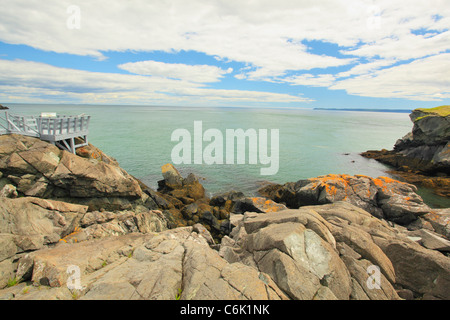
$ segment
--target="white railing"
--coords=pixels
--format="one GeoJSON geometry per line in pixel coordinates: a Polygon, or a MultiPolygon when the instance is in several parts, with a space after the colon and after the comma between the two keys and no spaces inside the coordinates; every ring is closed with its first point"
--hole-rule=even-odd
{"type": "Polygon", "coordinates": [[[79,116],[61,116],[49,118],[45,117],[39,117],[37,120],[37,124],[38,130],[41,135],[51,135],[55,136],[60,135],[75,134],[80,133],[87,132],[90,118],[91,116],[81,115],[79,116]]]}
{"type": "Polygon", "coordinates": [[[51,142],[74,153],[76,148],[87,145],[88,125],[89,127],[90,116],[84,114],[76,116],[50,116],[43,114],[40,116],[25,116],[9,114],[6,110],[4,117],[0,116],[0,134],[9,134],[13,133],[37,137],[43,140],[51,142]],[[75,138],[80,137],[85,141],[80,144],[75,144],[75,138]]]}
{"type": "Polygon", "coordinates": [[[0,125],[5,133],[16,133],[28,135],[33,136],[39,136],[38,125],[37,127],[36,117],[30,116],[24,116],[9,114],[5,111],[5,116],[0,118],[0,125]]]}
{"type": "Polygon", "coordinates": [[[0,116],[0,127],[3,129],[4,133],[16,133],[39,136],[73,135],[74,134],[87,132],[90,120],[90,116],[85,115],[73,116],[58,116],[52,117],[30,116],[13,115],[6,112],[4,117],[0,116]]]}

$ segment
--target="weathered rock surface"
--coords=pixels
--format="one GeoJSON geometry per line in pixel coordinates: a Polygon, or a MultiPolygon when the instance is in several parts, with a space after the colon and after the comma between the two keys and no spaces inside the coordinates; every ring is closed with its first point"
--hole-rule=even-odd
{"type": "MultiPolygon", "coordinates": [[[[269,274],[278,286],[294,299],[313,299],[322,297],[325,292],[328,299],[399,299],[393,287],[395,281],[395,272],[388,259],[367,233],[354,227],[363,238],[348,233],[348,221],[342,220],[338,227],[330,223],[331,217],[342,219],[325,212],[338,212],[345,216],[351,216],[359,224],[375,224],[378,220],[366,212],[349,204],[332,204],[329,211],[326,206],[314,206],[265,214],[246,213],[237,228],[235,228],[227,241],[223,242],[220,252],[229,262],[239,261],[258,268],[269,274]],[[369,289],[366,284],[368,277],[367,268],[373,264],[381,266],[382,271],[381,280],[383,289],[375,290],[369,289]]],[[[380,223],[380,228],[389,226],[380,223]]]]}
{"type": "Polygon", "coordinates": [[[88,207],[54,200],[29,197],[23,197],[15,199],[0,198],[0,264],[4,263],[6,271],[2,272],[0,267],[0,287],[3,287],[12,276],[10,267],[25,253],[47,248],[59,243],[70,243],[102,238],[110,236],[124,235],[131,233],[145,233],[162,231],[167,229],[167,220],[160,211],[152,210],[143,207],[134,211],[102,212],[87,212],[88,207]]]}
{"type": "Polygon", "coordinates": [[[291,298],[310,299],[322,295],[326,290],[328,298],[333,297],[340,299],[398,299],[397,290],[414,292],[415,298],[430,298],[449,299],[450,292],[442,288],[450,284],[448,263],[450,259],[437,251],[426,249],[410,239],[411,235],[406,229],[394,228],[360,208],[345,202],[339,202],[331,204],[311,206],[265,214],[246,213],[231,234],[223,239],[220,253],[228,262],[241,262],[254,267],[269,274],[278,286],[291,298]],[[380,270],[379,289],[369,285],[370,277],[369,269],[375,267],[380,270]],[[411,256],[417,256],[421,264],[416,269],[414,260],[411,256]],[[410,258],[402,260],[402,254],[408,254],[410,258]]]}
{"type": "Polygon", "coordinates": [[[420,217],[432,211],[415,192],[417,190],[415,186],[385,177],[380,177],[376,179],[367,176],[357,175],[353,176],[345,175],[328,175],[281,185],[269,185],[259,190],[261,194],[279,203],[284,203],[290,208],[298,208],[302,206],[309,205],[325,204],[340,201],[348,202],[357,206],[369,212],[376,217],[389,220],[401,224],[408,224],[416,220],[420,217]]]}
{"type": "Polygon", "coordinates": [[[25,294],[22,287],[13,287],[0,291],[0,297],[6,299],[14,297],[18,299],[49,299],[53,298],[66,299],[158,299],[173,300],[177,298],[186,299],[287,299],[285,295],[268,276],[250,267],[240,263],[229,264],[214,250],[209,248],[207,240],[194,227],[175,228],[158,234],[134,234],[74,244],[61,244],[54,248],[36,251],[23,257],[19,262],[19,268],[31,281],[28,286],[29,290],[25,294]],[[75,265],[80,275],[79,287],[70,289],[66,286],[76,285],[76,280],[70,272],[75,265]],[[34,287],[32,283],[41,285],[34,287]]]}
{"type": "Polygon", "coordinates": [[[88,207],[49,200],[45,200],[37,198],[26,197],[26,198],[9,199],[5,198],[0,200],[0,235],[2,244],[0,247],[0,262],[13,256],[17,253],[40,249],[49,244],[58,242],[62,235],[71,232],[72,223],[77,216],[85,214],[88,207]]]}
{"type": "Polygon", "coordinates": [[[439,234],[443,235],[448,239],[450,239],[450,207],[445,209],[433,209],[427,214],[422,218],[425,222],[430,224],[433,230],[439,234]]]}
{"type": "MultiPolygon", "coordinates": [[[[22,284],[0,290],[0,298],[5,299],[266,299],[400,299],[395,290],[412,292],[415,298],[449,299],[449,258],[436,251],[424,248],[411,239],[414,235],[404,228],[394,228],[360,208],[345,202],[265,213],[247,213],[234,215],[240,218],[230,235],[223,237],[219,252],[213,249],[214,241],[207,229],[199,224],[164,231],[166,219],[160,211],[152,211],[147,214],[130,212],[85,212],[87,208],[48,200],[36,199],[37,204],[26,202],[42,214],[36,215],[34,226],[40,223],[49,230],[47,239],[54,238],[51,244],[43,243],[28,250],[17,250],[19,241],[6,242],[16,246],[2,245],[4,260],[0,262],[0,278],[4,287],[7,281],[16,277],[22,284]],[[370,268],[379,268],[379,288],[370,286],[370,268]],[[69,215],[64,228],[62,223],[54,224],[56,213],[69,215]],[[76,226],[74,231],[57,240],[72,229],[68,226],[76,226]],[[75,276],[79,270],[80,279],[78,284],[75,276]]],[[[4,199],[10,206],[7,210],[14,210],[11,202],[30,201],[34,198],[4,199]]],[[[22,239],[20,233],[6,233],[2,232],[2,239],[9,235],[22,239]]]]}
{"type": "Polygon", "coordinates": [[[3,174],[0,180],[0,187],[9,184],[13,185],[20,196],[28,196],[61,200],[89,205],[92,210],[104,209],[113,210],[129,208],[131,203],[138,200],[142,202],[145,197],[140,187],[139,182],[122,169],[110,158],[91,146],[84,149],[91,158],[81,157],[59,149],[54,145],[36,138],[13,134],[0,136],[0,170],[3,174]],[[90,154],[87,150],[95,149],[90,154]],[[100,154],[97,156],[91,156],[93,154],[100,154]]]}

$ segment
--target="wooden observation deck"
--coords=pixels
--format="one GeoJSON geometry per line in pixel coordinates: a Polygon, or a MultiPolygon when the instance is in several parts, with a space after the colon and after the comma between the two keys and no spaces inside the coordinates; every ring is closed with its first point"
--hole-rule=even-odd
{"type": "Polygon", "coordinates": [[[36,137],[42,140],[50,142],[59,147],[75,154],[76,148],[88,145],[88,139],[87,139],[90,116],[84,114],[76,116],[58,116],[53,113],[43,113],[39,116],[30,116],[14,115],[5,111],[4,116],[0,116],[0,135],[5,134],[18,134],[36,137]],[[75,144],[75,138],[81,138],[84,142],[80,144],[75,144]]]}

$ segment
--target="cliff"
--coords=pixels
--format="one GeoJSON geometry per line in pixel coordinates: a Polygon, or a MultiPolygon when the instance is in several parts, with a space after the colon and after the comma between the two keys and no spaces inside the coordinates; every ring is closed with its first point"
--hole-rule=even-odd
{"type": "Polygon", "coordinates": [[[410,115],[413,126],[412,131],[397,141],[391,151],[385,150],[377,151],[373,150],[362,153],[363,156],[377,160],[393,167],[395,171],[393,173],[409,182],[435,189],[436,193],[445,197],[450,197],[450,182],[448,177],[450,174],[450,106],[441,106],[436,108],[426,109],[416,109],[410,115]]]}

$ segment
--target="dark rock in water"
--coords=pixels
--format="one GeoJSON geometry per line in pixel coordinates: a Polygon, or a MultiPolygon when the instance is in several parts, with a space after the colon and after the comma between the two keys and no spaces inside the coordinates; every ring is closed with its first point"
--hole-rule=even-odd
{"type": "Polygon", "coordinates": [[[427,109],[416,109],[411,113],[410,117],[414,124],[412,131],[412,138],[409,140],[411,145],[445,145],[450,139],[450,106],[442,106],[437,108],[427,109]]]}
{"type": "Polygon", "coordinates": [[[224,225],[229,224],[228,219],[231,208],[228,197],[234,197],[231,193],[227,196],[220,197],[216,197],[212,200],[206,197],[204,188],[197,177],[191,173],[184,179],[176,168],[171,164],[167,164],[161,167],[164,179],[158,182],[158,191],[145,191],[152,197],[156,203],[164,208],[164,213],[169,221],[169,228],[189,226],[199,223],[203,224],[218,242],[223,236],[229,232],[229,228],[223,228],[224,225]]]}
{"type": "Polygon", "coordinates": [[[240,199],[244,198],[245,196],[242,192],[234,191],[230,191],[225,193],[217,195],[211,198],[210,203],[211,205],[216,206],[222,206],[229,200],[233,202],[233,203],[240,199]]]}
{"type": "Polygon", "coordinates": [[[8,110],[9,108],[0,104],[0,110],[8,110]]]}
{"type": "Polygon", "coordinates": [[[185,178],[183,178],[176,168],[171,164],[167,164],[161,167],[164,179],[159,181],[158,182],[158,191],[163,193],[168,194],[178,199],[184,198],[186,202],[186,198],[190,198],[195,201],[200,199],[205,198],[205,192],[204,188],[201,184],[198,179],[195,175],[191,173],[185,178]]]}
{"type": "Polygon", "coordinates": [[[407,181],[420,186],[431,187],[438,195],[450,197],[450,106],[442,106],[437,108],[427,109],[416,109],[409,115],[414,124],[412,131],[397,141],[392,151],[384,150],[379,151],[375,150],[368,151],[361,154],[362,156],[376,160],[393,167],[395,170],[389,172],[395,175],[400,176],[407,181]],[[430,185],[423,184],[424,180],[434,180],[435,177],[439,177],[439,183],[434,182],[430,185]]]}
{"type": "Polygon", "coordinates": [[[438,108],[428,109],[417,109],[412,112],[410,117],[413,122],[413,130],[401,139],[398,140],[394,146],[393,151],[382,150],[381,152],[373,151],[369,151],[362,155],[380,161],[398,168],[406,166],[412,170],[431,175],[435,175],[439,172],[450,175],[450,106],[443,106],[438,108]]]}
{"type": "Polygon", "coordinates": [[[182,212],[183,216],[186,220],[192,220],[193,216],[198,213],[198,206],[195,202],[184,207],[181,212],[182,212]]]}
{"type": "Polygon", "coordinates": [[[175,189],[182,187],[183,183],[183,179],[179,172],[178,171],[174,166],[170,164],[165,165],[161,167],[162,174],[164,178],[164,184],[165,186],[170,188],[175,189]]]}

